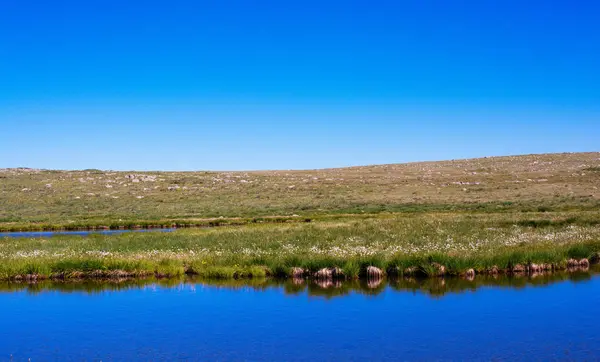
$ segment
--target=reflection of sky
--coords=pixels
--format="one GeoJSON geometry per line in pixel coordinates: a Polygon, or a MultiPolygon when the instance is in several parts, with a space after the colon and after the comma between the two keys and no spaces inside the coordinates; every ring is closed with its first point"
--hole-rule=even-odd
{"type": "Polygon", "coordinates": [[[352,292],[349,296],[332,298],[308,297],[306,293],[287,295],[278,287],[259,292],[246,287],[236,290],[200,285],[185,285],[174,288],[152,287],[94,294],[47,292],[36,294],[21,292],[0,294],[1,325],[0,356],[14,355],[18,359],[39,360],[92,357],[104,360],[165,359],[329,360],[376,359],[489,359],[497,356],[506,359],[592,359],[600,350],[600,337],[593,314],[600,302],[600,276],[578,282],[558,282],[545,287],[506,288],[484,287],[472,292],[446,294],[443,298],[432,298],[422,293],[398,292],[389,288],[374,297],[352,292]]]}

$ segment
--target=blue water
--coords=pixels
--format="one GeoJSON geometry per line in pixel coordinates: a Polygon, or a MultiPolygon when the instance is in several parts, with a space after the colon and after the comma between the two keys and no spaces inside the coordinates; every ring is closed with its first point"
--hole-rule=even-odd
{"type": "Polygon", "coordinates": [[[7,284],[0,287],[0,360],[26,361],[79,360],[99,361],[220,360],[280,361],[425,360],[600,360],[600,331],[596,314],[600,305],[600,278],[595,274],[575,280],[547,281],[535,286],[529,281],[512,281],[501,286],[483,283],[449,285],[444,283],[415,285],[382,284],[374,290],[346,288],[321,289],[315,285],[272,284],[226,287],[187,281],[171,285],[151,284],[71,285],[28,286],[7,284]]]}
{"type": "Polygon", "coordinates": [[[55,235],[71,235],[86,236],[92,234],[102,234],[106,235],[119,234],[129,232],[152,232],[150,231],[159,232],[170,232],[176,230],[173,228],[159,228],[155,229],[137,229],[115,230],[92,230],[70,231],[38,231],[16,232],[0,232],[0,238],[5,237],[22,237],[26,238],[45,237],[51,237],[55,235]]]}

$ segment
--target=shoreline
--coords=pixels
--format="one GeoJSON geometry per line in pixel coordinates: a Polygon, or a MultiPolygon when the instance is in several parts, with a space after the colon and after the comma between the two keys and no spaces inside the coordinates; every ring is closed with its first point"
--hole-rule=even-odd
{"type": "Polygon", "coordinates": [[[196,288],[196,286],[209,287],[237,290],[249,288],[258,291],[274,288],[279,289],[286,294],[293,295],[306,292],[309,296],[331,298],[343,296],[353,293],[376,295],[387,291],[398,292],[421,293],[436,298],[449,294],[471,292],[479,288],[494,287],[519,289],[529,287],[543,287],[554,283],[587,281],[600,276],[600,266],[596,265],[586,270],[558,271],[546,273],[503,275],[478,275],[472,278],[450,276],[430,278],[408,277],[389,277],[378,279],[338,280],[322,280],[279,278],[227,279],[208,279],[191,276],[184,276],[177,278],[157,278],[153,277],[141,278],[79,279],[49,279],[0,281],[0,293],[7,292],[24,291],[37,294],[46,291],[70,292],[79,291],[94,293],[106,291],[119,291],[157,286],[163,288],[196,288]]]}
{"type": "MultiPolygon", "coordinates": [[[[547,262],[531,263],[517,263],[504,267],[493,266],[486,268],[475,268],[471,267],[462,270],[452,269],[434,261],[428,264],[412,264],[402,268],[397,265],[391,265],[384,269],[371,265],[361,266],[359,272],[354,274],[336,266],[313,270],[297,267],[285,268],[274,270],[267,267],[257,266],[244,267],[226,266],[205,267],[201,269],[195,269],[190,265],[181,265],[181,269],[173,272],[154,270],[124,270],[120,269],[106,270],[99,269],[89,270],[75,268],[67,272],[55,272],[48,274],[33,273],[5,275],[0,277],[0,281],[22,281],[31,282],[48,280],[53,281],[86,280],[143,279],[148,278],[165,279],[178,278],[184,276],[199,277],[205,280],[244,280],[265,278],[332,282],[337,281],[366,281],[381,280],[391,278],[425,278],[456,277],[471,280],[477,276],[529,276],[546,275],[559,272],[564,273],[586,272],[600,265],[600,252],[596,252],[589,258],[576,259],[572,258],[556,263],[547,262]]],[[[171,264],[171,268],[177,267],[171,264]]]]}

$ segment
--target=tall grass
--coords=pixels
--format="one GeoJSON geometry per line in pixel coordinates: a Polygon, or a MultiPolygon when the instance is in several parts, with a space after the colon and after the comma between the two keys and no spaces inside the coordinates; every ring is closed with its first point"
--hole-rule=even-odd
{"type": "Polygon", "coordinates": [[[373,266],[391,274],[416,274],[433,276],[439,274],[460,275],[471,269],[483,273],[493,268],[510,269],[518,265],[549,263],[558,268],[566,267],[568,259],[581,259],[600,260],[600,227],[596,222],[600,213],[543,213],[551,222],[543,227],[533,226],[523,221],[536,220],[537,214],[479,215],[465,214],[384,215],[364,217],[359,221],[352,217],[339,217],[332,220],[319,220],[312,223],[250,224],[237,227],[230,226],[216,229],[188,229],[167,233],[133,233],[117,235],[92,235],[87,237],[59,236],[48,238],[0,238],[0,278],[6,279],[18,277],[55,278],[141,276],[177,277],[186,273],[211,278],[227,279],[272,276],[289,276],[293,268],[302,268],[308,276],[324,268],[340,268],[346,278],[357,278],[365,275],[366,267],[373,266]],[[563,223],[566,218],[574,218],[577,222],[563,223]]]}

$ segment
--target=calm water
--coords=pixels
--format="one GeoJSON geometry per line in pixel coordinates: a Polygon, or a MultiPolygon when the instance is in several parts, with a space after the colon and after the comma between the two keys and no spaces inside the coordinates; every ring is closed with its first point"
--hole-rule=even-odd
{"type": "Polygon", "coordinates": [[[236,281],[213,285],[191,280],[177,281],[144,281],[112,283],[0,284],[0,360],[28,361],[76,360],[115,361],[154,360],[250,360],[258,361],[375,360],[600,360],[600,332],[597,315],[600,304],[600,276],[585,273],[528,279],[477,279],[471,282],[457,279],[409,280],[391,281],[380,284],[348,283],[337,285],[295,284],[253,280],[249,286],[236,281]]]}
{"type": "Polygon", "coordinates": [[[92,230],[70,231],[37,231],[15,232],[0,232],[0,238],[5,237],[22,237],[26,238],[41,237],[51,237],[55,235],[73,235],[86,236],[92,234],[101,234],[108,235],[124,233],[129,232],[170,232],[176,230],[172,228],[161,228],[159,229],[138,229],[116,230],[92,230]]]}

